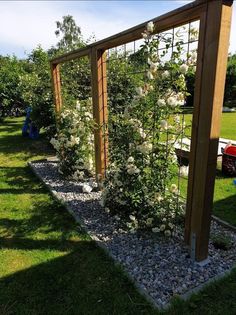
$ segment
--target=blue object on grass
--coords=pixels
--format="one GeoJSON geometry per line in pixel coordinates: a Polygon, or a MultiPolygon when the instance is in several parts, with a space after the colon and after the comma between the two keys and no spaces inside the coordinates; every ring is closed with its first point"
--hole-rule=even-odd
{"type": "Polygon", "coordinates": [[[22,136],[29,136],[30,128],[31,119],[30,118],[30,114],[32,110],[29,106],[26,110],[26,118],[23,125],[22,130],[22,136]]]}
{"type": "Polygon", "coordinates": [[[35,140],[39,138],[39,131],[38,129],[33,122],[31,122],[29,136],[31,139],[35,140]]]}
{"type": "Polygon", "coordinates": [[[233,182],[234,185],[236,185],[236,179],[234,179],[233,182]]]}
{"type": "Polygon", "coordinates": [[[32,108],[30,107],[29,106],[26,110],[26,118],[24,122],[24,124],[22,128],[22,135],[26,137],[26,136],[30,136],[29,137],[34,140],[39,138],[39,131],[35,124],[31,120],[30,115],[32,111],[32,108]]]}

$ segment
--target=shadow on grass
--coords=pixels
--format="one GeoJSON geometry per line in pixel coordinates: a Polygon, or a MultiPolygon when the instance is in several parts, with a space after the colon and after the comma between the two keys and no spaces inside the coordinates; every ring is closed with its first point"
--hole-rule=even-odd
{"type": "Polygon", "coordinates": [[[45,192],[45,190],[42,185],[39,181],[35,180],[35,176],[29,166],[24,166],[26,167],[0,167],[0,175],[3,179],[4,176],[4,182],[9,187],[5,188],[0,188],[0,194],[10,193],[11,194],[23,194],[28,193],[32,194],[37,193],[41,193],[45,192]]]}
{"type": "Polygon", "coordinates": [[[120,269],[116,268],[110,258],[92,241],[82,232],[78,233],[78,226],[61,205],[54,202],[52,208],[47,203],[34,203],[34,213],[30,218],[24,220],[8,219],[0,220],[1,228],[5,227],[11,237],[0,237],[0,248],[4,250],[18,251],[33,255],[35,250],[42,252],[47,251],[61,252],[60,256],[25,270],[20,271],[0,279],[0,314],[36,314],[70,314],[155,314],[152,308],[134,289],[133,285],[123,274],[120,269]],[[40,231],[49,236],[45,239],[35,239],[40,231]]]}
{"type": "MultiPolygon", "coordinates": [[[[235,195],[233,195],[224,199],[219,200],[214,202],[213,206],[214,212],[215,215],[233,225],[236,226],[236,192],[235,195]]],[[[236,186],[235,188],[235,193],[236,191],[236,186]]]]}
{"type": "Polygon", "coordinates": [[[38,234],[51,237],[49,233],[52,233],[54,238],[55,236],[62,241],[67,239],[75,234],[78,236],[78,232],[81,232],[80,238],[81,237],[87,238],[86,234],[85,234],[69,213],[66,211],[61,203],[56,201],[49,197],[48,199],[44,201],[36,200],[28,209],[22,210],[19,209],[20,214],[18,217],[16,213],[15,218],[4,217],[0,218],[0,228],[5,237],[15,238],[16,237],[24,238],[28,238],[29,236],[34,237],[38,234]]]}
{"type": "Polygon", "coordinates": [[[0,142],[0,149],[1,153],[7,154],[11,154],[20,153],[30,157],[37,155],[53,154],[54,152],[52,148],[48,143],[46,139],[45,135],[41,135],[39,139],[37,140],[33,140],[27,137],[22,137],[22,135],[7,135],[2,138],[0,142]]]}
{"type": "Polygon", "coordinates": [[[98,248],[91,242],[80,241],[74,246],[74,251],[68,254],[0,279],[0,315],[8,314],[76,314],[154,314],[151,307],[133,290],[133,286],[128,279],[123,276],[119,270],[115,269],[110,259],[98,248]]]}

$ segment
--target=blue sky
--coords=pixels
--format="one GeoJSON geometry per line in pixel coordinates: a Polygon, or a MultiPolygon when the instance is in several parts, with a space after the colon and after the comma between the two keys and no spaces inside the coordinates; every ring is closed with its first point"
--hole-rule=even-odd
{"type": "MultiPolygon", "coordinates": [[[[186,0],[159,1],[132,1],[0,1],[0,54],[4,55],[9,54],[14,54],[19,57],[23,57],[39,44],[46,49],[55,44],[57,40],[54,34],[56,27],[55,21],[62,19],[62,16],[69,14],[73,16],[80,27],[85,38],[88,38],[93,32],[97,39],[101,39],[153,18],[190,2],[186,0]]],[[[236,33],[232,32],[230,49],[231,53],[236,51],[236,33]]],[[[233,25],[232,29],[236,29],[236,13],[234,9],[233,25]]]]}

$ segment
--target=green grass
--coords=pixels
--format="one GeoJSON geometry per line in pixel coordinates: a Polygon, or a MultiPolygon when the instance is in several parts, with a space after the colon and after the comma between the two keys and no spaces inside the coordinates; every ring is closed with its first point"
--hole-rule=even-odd
{"type": "MultiPolygon", "coordinates": [[[[145,314],[155,315],[160,313],[152,308],[149,304],[135,289],[133,285],[124,274],[103,251],[96,246],[74,221],[61,204],[53,199],[49,193],[35,177],[27,165],[27,161],[42,158],[52,153],[44,138],[34,141],[21,137],[20,132],[22,124],[22,119],[7,119],[0,127],[0,291],[0,315],[49,315],[56,314],[76,315],[145,314]]],[[[169,315],[174,314],[236,314],[236,270],[229,277],[203,290],[201,294],[194,296],[187,302],[175,300],[171,309],[164,313],[169,315]]]]}
{"type": "MultiPolygon", "coordinates": [[[[222,113],[220,137],[228,139],[236,140],[236,112],[231,112],[233,113],[222,113]]],[[[185,121],[188,126],[191,122],[192,118],[192,114],[187,114],[183,117],[185,117],[185,121]]],[[[190,132],[189,133],[190,135],[190,132]]]]}
{"type": "MultiPolygon", "coordinates": [[[[219,162],[217,171],[215,185],[214,198],[213,213],[222,219],[227,221],[236,226],[236,187],[233,183],[233,178],[225,176],[221,173],[221,166],[219,162]]],[[[228,139],[236,140],[236,113],[223,113],[222,116],[220,137],[228,139]]],[[[190,124],[193,115],[187,114],[185,117],[186,125],[190,124]]],[[[180,184],[185,195],[186,193],[186,188],[188,182],[184,181],[180,184]]]]}
{"type": "Polygon", "coordinates": [[[73,220],[60,203],[56,202],[32,173],[27,164],[29,160],[42,158],[47,154],[51,153],[48,146],[43,138],[38,141],[34,141],[24,138],[20,134],[23,119],[8,119],[0,127],[0,196],[0,314],[129,314],[149,314],[153,312],[152,307],[136,291],[133,286],[102,250],[97,247],[73,220]]]}

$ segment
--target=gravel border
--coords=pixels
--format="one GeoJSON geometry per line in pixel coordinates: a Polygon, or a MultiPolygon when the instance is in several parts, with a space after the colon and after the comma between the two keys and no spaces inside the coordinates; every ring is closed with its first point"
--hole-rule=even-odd
{"type": "Polygon", "coordinates": [[[118,220],[103,211],[99,203],[101,192],[82,193],[82,183],[63,180],[57,170],[57,162],[54,160],[42,160],[29,163],[30,167],[34,172],[44,183],[55,197],[63,202],[67,209],[88,233],[92,239],[96,241],[99,246],[106,250],[111,257],[122,267],[133,281],[139,291],[154,305],[159,308],[167,308],[173,296],[179,296],[186,300],[193,293],[195,293],[208,283],[220,278],[229,272],[234,266],[236,262],[236,231],[231,230],[228,226],[224,226],[218,222],[212,220],[211,233],[215,233],[222,232],[231,238],[233,244],[230,250],[227,251],[216,249],[210,241],[209,248],[209,263],[203,266],[192,261],[189,256],[187,247],[184,245],[182,236],[166,239],[150,232],[137,232],[133,233],[123,230],[118,220]]]}

